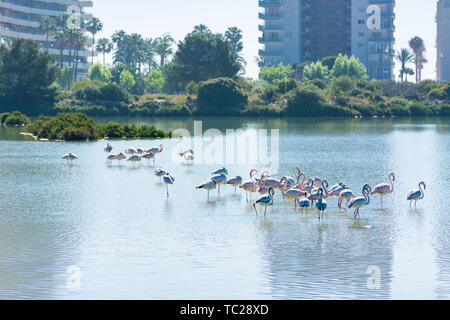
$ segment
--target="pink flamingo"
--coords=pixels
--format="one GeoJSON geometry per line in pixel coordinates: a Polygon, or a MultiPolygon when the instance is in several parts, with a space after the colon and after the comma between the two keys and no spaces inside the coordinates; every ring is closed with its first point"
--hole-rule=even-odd
{"type": "Polygon", "coordinates": [[[307,193],[296,188],[292,188],[286,191],[283,190],[282,193],[284,198],[286,198],[290,200],[294,200],[294,205],[296,210],[297,208],[297,202],[301,197],[306,196],[307,193]]]}
{"type": "Polygon", "coordinates": [[[422,200],[424,197],[424,190],[426,190],[426,185],[424,182],[420,182],[419,185],[419,189],[414,189],[412,190],[408,193],[407,200],[410,201],[410,208],[413,200],[414,202],[415,200],[415,207],[416,209],[417,202],[418,200],[422,200]],[[423,186],[423,191],[422,189],[423,186]]]}
{"type": "Polygon", "coordinates": [[[254,176],[257,172],[257,170],[253,169],[250,172],[250,179],[242,183],[239,187],[240,188],[246,191],[246,199],[248,203],[248,192],[254,193],[254,192],[258,191],[258,183],[255,179],[254,176]]]}
{"type": "Polygon", "coordinates": [[[243,180],[241,176],[238,176],[231,178],[225,183],[228,185],[234,186],[235,191],[236,193],[236,188],[240,185],[241,185],[243,180]]]}
{"type": "Polygon", "coordinates": [[[380,195],[381,203],[381,208],[383,203],[382,202],[383,196],[385,196],[393,192],[394,190],[393,182],[395,181],[395,174],[393,173],[392,172],[389,176],[389,183],[383,183],[375,186],[372,192],[371,191],[371,195],[378,194],[380,195]]]}

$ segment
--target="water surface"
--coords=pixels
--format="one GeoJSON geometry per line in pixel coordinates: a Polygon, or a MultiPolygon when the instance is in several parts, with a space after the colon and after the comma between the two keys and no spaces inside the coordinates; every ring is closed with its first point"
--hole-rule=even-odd
{"type": "MultiPolygon", "coordinates": [[[[0,128],[0,298],[89,299],[331,299],[450,299],[450,228],[449,201],[444,191],[449,189],[450,137],[450,120],[440,119],[269,119],[211,118],[203,119],[203,129],[216,128],[220,130],[257,128],[280,129],[280,168],[277,176],[292,175],[292,168],[298,166],[310,176],[325,177],[332,184],[343,180],[359,195],[364,184],[374,185],[386,181],[391,170],[396,173],[395,193],[385,198],[384,208],[380,210],[378,197],[373,197],[370,205],[362,209],[360,221],[356,221],[350,212],[338,212],[336,199],[329,200],[324,222],[319,222],[314,212],[302,215],[277,193],[274,206],[265,217],[256,215],[242,192],[234,193],[232,187],[223,187],[221,197],[214,191],[208,204],[205,191],[194,188],[220,165],[176,165],[170,160],[179,140],[113,141],[114,151],[122,151],[130,147],[152,147],[163,143],[165,151],[157,157],[156,165],[169,170],[176,179],[167,200],[165,188],[153,174],[155,167],[144,162],[134,167],[129,163],[108,165],[103,151],[104,141],[84,143],[37,142],[18,134],[21,128],[0,128]],[[410,209],[405,195],[422,180],[427,183],[426,196],[415,211],[410,209]],[[67,267],[77,265],[81,272],[81,287],[77,290],[67,288],[67,267]],[[380,269],[380,287],[371,289],[367,284],[370,265],[380,269]],[[60,158],[67,152],[74,152],[81,158],[71,167],[60,158]]],[[[193,130],[193,119],[97,118],[97,122],[149,123],[166,130],[181,128],[193,130]]],[[[226,165],[231,175],[247,176],[253,165],[226,165]]]]}

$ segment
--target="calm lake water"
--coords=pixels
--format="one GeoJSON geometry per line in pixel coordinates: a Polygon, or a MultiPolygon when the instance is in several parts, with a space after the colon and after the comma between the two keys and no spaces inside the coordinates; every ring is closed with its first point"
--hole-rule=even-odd
{"type": "MultiPolygon", "coordinates": [[[[273,211],[269,207],[267,216],[256,216],[250,203],[246,202],[244,192],[235,193],[232,187],[222,186],[221,196],[212,190],[210,202],[206,202],[206,191],[194,189],[221,164],[173,164],[172,153],[179,151],[179,140],[112,141],[115,153],[131,147],[153,147],[163,143],[165,150],[156,158],[156,167],[165,167],[176,179],[167,200],[165,187],[154,174],[154,166],[145,162],[134,167],[128,162],[106,164],[103,141],[88,143],[37,142],[18,134],[21,129],[0,129],[0,298],[87,299],[314,299],[450,299],[450,199],[445,193],[450,189],[450,119],[346,119],[328,120],[306,119],[265,119],[215,118],[203,120],[203,129],[216,128],[223,132],[227,129],[279,129],[279,169],[276,176],[291,175],[293,167],[298,166],[310,176],[326,177],[330,183],[345,182],[359,195],[364,184],[374,185],[387,181],[391,171],[396,173],[395,192],[385,198],[384,209],[380,209],[378,197],[372,197],[370,206],[361,209],[361,220],[355,221],[351,212],[338,212],[336,198],[330,199],[324,221],[319,222],[314,211],[302,215],[276,193],[273,211]],[[425,199],[419,202],[417,210],[410,209],[405,195],[422,180],[427,184],[425,199]],[[68,152],[75,152],[80,158],[72,167],[60,158],[68,152]],[[372,270],[379,270],[379,286],[373,280],[372,270]],[[80,270],[79,289],[71,280],[80,270]]],[[[115,119],[97,118],[97,122],[148,123],[167,130],[182,128],[193,130],[194,119],[115,119]]],[[[246,178],[252,166],[261,169],[257,164],[226,165],[231,176],[239,174],[246,178]]]]}

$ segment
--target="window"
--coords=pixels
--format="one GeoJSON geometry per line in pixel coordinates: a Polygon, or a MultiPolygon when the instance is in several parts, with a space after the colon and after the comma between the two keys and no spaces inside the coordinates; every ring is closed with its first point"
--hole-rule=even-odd
{"type": "Polygon", "coordinates": [[[363,25],[365,24],[365,20],[363,19],[358,19],[358,24],[363,25]]]}

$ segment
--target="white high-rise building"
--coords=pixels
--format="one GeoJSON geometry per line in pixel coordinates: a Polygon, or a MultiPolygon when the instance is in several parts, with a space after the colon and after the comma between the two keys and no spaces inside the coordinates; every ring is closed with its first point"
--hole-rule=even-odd
{"type": "MultiPolygon", "coordinates": [[[[0,42],[7,42],[16,38],[31,39],[39,42],[42,50],[47,50],[52,54],[59,57],[60,52],[54,41],[52,33],[49,37],[47,44],[45,33],[41,30],[41,19],[46,16],[55,18],[64,13],[71,15],[79,13],[84,14],[85,7],[93,7],[93,1],[59,0],[0,0],[0,42]]],[[[87,42],[86,49],[79,52],[79,58],[78,71],[79,79],[87,76],[90,67],[89,58],[91,54],[89,48],[91,41],[87,42]]],[[[63,57],[64,65],[68,65],[74,58],[74,49],[68,47],[63,52],[63,57]]]]}
{"type": "Polygon", "coordinates": [[[437,51],[437,80],[443,82],[450,81],[450,0],[439,0],[437,4],[437,14],[436,18],[437,28],[437,39],[436,43],[437,51]]]}

